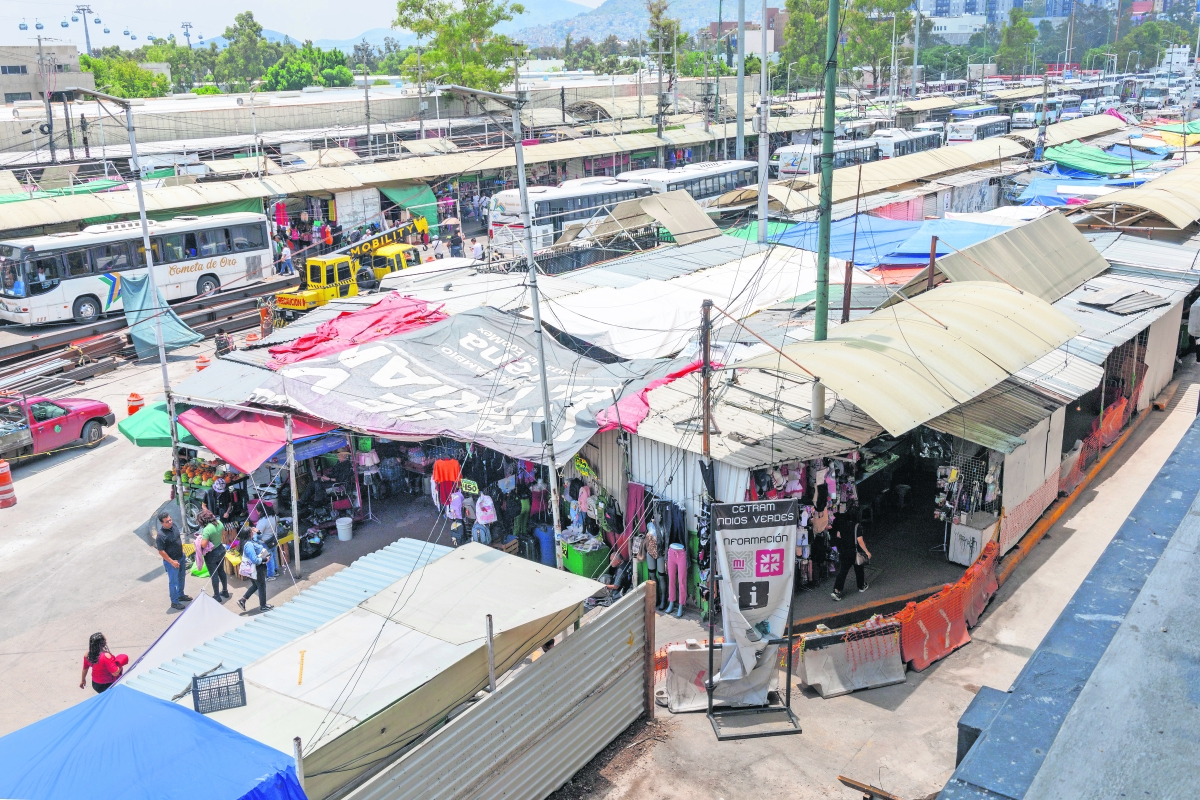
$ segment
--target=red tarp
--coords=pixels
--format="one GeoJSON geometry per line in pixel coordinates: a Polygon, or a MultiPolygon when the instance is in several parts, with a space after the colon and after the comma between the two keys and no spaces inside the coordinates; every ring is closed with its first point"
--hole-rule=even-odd
{"type": "Polygon", "coordinates": [[[392,292],[377,303],[360,311],[344,313],[322,324],[312,334],[307,334],[288,344],[269,348],[272,359],[270,366],[275,368],[310,358],[341,352],[351,347],[420,328],[448,318],[440,308],[430,309],[425,301],[401,296],[392,292]]]}
{"type": "MultiPolygon", "coordinates": [[[[236,412],[227,419],[214,409],[195,407],[179,415],[179,422],[211,451],[242,472],[251,473],[286,445],[285,424],[283,417],[262,415],[250,412],[236,412]]],[[[293,420],[293,442],[330,431],[337,427],[294,415],[293,420]]]]}
{"type": "Polygon", "coordinates": [[[699,369],[703,365],[697,361],[650,383],[643,389],[633,394],[621,397],[616,404],[605,409],[597,414],[600,432],[621,428],[631,433],[636,433],[639,426],[649,413],[648,392],[655,388],[671,383],[675,380],[699,369]]]}

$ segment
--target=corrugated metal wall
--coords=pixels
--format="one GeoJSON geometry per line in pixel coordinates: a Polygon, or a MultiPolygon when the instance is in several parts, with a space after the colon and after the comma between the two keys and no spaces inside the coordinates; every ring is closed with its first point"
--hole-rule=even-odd
{"type": "Polygon", "coordinates": [[[579,629],[528,667],[519,670],[493,694],[485,697],[408,753],[343,797],[352,800],[464,800],[468,798],[540,800],[561,786],[642,713],[644,705],[645,584],[579,629]]]}
{"type": "MultiPolygon", "coordinates": [[[[646,485],[659,497],[675,502],[686,510],[688,530],[696,530],[696,518],[700,512],[703,488],[699,467],[701,456],[676,446],[645,439],[634,434],[629,436],[629,480],[646,485]]],[[[616,430],[598,434],[579,451],[596,471],[601,485],[618,500],[623,514],[626,510],[627,489],[626,456],[616,430]]],[[[747,469],[729,466],[718,462],[716,468],[717,499],[722,502],[743,501],[749,484],[749,473],[747,469]]],[[[569,464],[562,469],[566,482],[579,475],[573,466],[569,464]]]]}

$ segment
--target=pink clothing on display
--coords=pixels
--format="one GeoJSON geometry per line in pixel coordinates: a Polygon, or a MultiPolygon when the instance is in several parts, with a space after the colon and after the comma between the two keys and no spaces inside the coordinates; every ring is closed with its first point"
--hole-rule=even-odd
{"type": "Polygon", "coordinates": [[[678,602],[685,604],[687,600],[687,555],[685,550],[680,547],[669,547],[667,556],[668,576],[668,602],[678,602]]]}

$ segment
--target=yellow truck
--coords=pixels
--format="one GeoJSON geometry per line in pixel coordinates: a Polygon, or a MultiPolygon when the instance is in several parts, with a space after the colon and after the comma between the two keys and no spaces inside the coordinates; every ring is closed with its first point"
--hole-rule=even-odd
{"type": "Polygon", "coordinates": [[[293,319],[334,299],[355,296],[361,292],[376,288],[383,277],[395,271],[406,268],[420,259],[415,254],[416,248],[403,242],[409,235],[428,232],[428,224],[424,217],[416,217],[405,224],[343,247],[326,255],[309,257],[302,271],[303,281],[297,289],[276,294],[276,305],[286,319],[293,319]]]}

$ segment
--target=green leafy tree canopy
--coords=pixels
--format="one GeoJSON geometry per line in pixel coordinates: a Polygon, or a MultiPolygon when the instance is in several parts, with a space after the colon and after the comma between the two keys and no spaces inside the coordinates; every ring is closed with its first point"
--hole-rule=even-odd
{"type": "Polygon", "coordinates": [[[117,58],[92,57],[86,54],[80,54],[81,70],[93,73],[96,87],[100,91],[122,98],[135,98],[162,97],[170,92],[170,80],[164,75],[157,75],[145,69],[140,68],[135,61],[117,58]]]}
{"type": "MultiPolygon", "coordinates": [[[[495,91],[508,82],[510,74],[504,65],[513,55],[513,42],[505,35],[496,32],[495,27],[503,22],[510,21],[525,11],[523,5],[505,0],[398,0],[393,26],[409,30],[428,42],[422,57],[422,69],[424,80],[441,78],[442,82],[495,91]]],[[[407,57],[401,66],[402,74],[417,78],[417,60],[414,54],[407,57]]]]}

